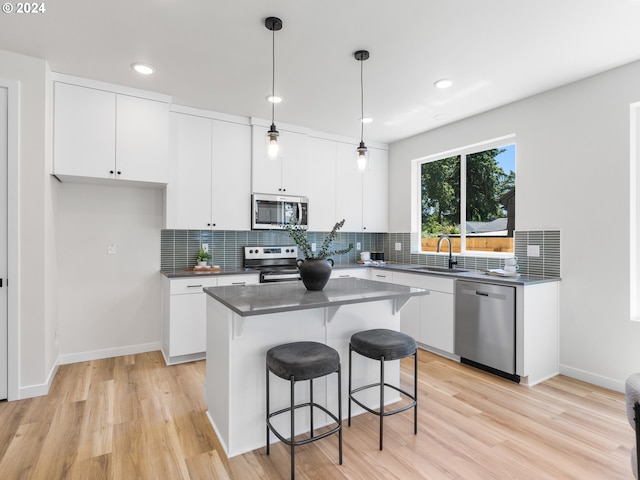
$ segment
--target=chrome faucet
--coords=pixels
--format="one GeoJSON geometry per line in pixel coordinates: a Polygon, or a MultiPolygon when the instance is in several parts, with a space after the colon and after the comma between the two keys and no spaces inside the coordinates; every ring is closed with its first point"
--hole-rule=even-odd
{"type": "Polygon", "coordinates": [[[455,264],[456,266],[457,264],[457,260],[453,259],[452,254],[452,244],[451,239],[447,236],[446,235],[440,237],[437,243],[436,250],[437,253],[440,252],[440,246],[442,242],[445,238],[448,242],[449,248],[448,269],[453,269],[455,264]]]}

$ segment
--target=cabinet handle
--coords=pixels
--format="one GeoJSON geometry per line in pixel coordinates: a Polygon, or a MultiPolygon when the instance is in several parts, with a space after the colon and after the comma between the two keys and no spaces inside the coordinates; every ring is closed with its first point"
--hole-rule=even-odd
{"type": "Polygon", "coordinates": [[[244,285],[247,283],[245,282],[232,282],[232,285],[244,285]]]}
{"type": "Polygon", "coordinates": [[[207,226],[211,227],[215,227],[217,225],[214,223],[207,223],[207,226]]]}
{"type": "Polygon", "coordinates": [[[117,171],[117,175],[121,175],[121,171],[117,171]]]}
{"type": "Polygon", "coordinates": [[[386,278],[386,275],[382,275],[376,274],[376,277],[382,278],[386,278]]]}
{"type": "Polygon", "coordinates": [[[114,174],[115,172],[112,170],[109,171],[110,174],[114,174]]]}
{"type": "Polygon", "coordinates": [[[202,286],[202,284],[198,285],[188,285],[187,288],[201,288],[202,286]]]}
{"type": "Polygon", "coordinates": [[[351,276],[349,275],[339,275],[339,278],[348,278],[351,276]]]}

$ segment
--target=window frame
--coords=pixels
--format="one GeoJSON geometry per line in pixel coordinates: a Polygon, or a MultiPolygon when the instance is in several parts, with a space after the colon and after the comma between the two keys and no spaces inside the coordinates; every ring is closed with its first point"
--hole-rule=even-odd
{"type": "Polygon", "coordinates": [[[460,181],[461,188],[460,195],[460,216],[463,227],[460,232],[461,244],[461,252],[454,255],[494,258],[503,258],[513,256],[515,252],[493,252],[471,251],[466,250],[466,226],[467,194],[466,190],[467,172],[467,155],[480,152],[494,148],[498,148],[513,144],[517,146],[515,133],[463,146],[418,158],[412,161],[411,210],[411,252],[417,254],[430,255],[448,255],[448,253],[425,252],[421,250],[422,217],[421,206],[421,168],[422,164],[455,156],[460,156],[460,170],[461,174],[460,181]]]}

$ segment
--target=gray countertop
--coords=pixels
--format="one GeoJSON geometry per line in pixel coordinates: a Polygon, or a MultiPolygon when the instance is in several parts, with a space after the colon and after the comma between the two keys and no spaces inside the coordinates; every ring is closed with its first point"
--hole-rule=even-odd
{"type": "MultiPolygon", "coordinates": [[[[386,263],[381,265],[369,265],[357,264],[337,265],[332,268],[336,269],[351,268],[369,268],[401,272],[415,274],[438,276],[448,278],[456,278],[487,283],[515,286],[521,285],[525,286],[534,284],[560,281],[560,278],[546,278],[526,276],[512,277],[505,277],[488,275],[484,271],[473,270],[457,273],[441,272],[437,273],[416,269],[426,265],[418,265],[390,263],[386,263]]],[[[203,276],[240,275],[241,274],[259,274],[257,270],[249,268],[236,268],[234,269],[224,269],[215,272],[207,271],[177,270],[164,270],[160,273],[168,278],[185,278],[203,276]]]]}
{"type": "Polygon", "coordinates": [[[237,268],[233,269],[222,269],[218,271],[194,270],[177,269],[173,270],[161,270],[161,274],[168,278],[184,278],[204,276],[238,275],[239,274],[259,274],[257,270],[249,268],[237,268]]]}
{"type": "Polygon", "coordinates": [[[472,270],[456,273],[440,272],[436,273],[418,269],[426,266],[424,265],[401,264],[389,263],[382,265],[361,266],[364,268],[371,268],[385,270],[396,271],[413,274],[419,274],[458,279],[510,286],[527,285],[560,281],[560,278],[545,278],[521,275],[516,277],[489,275],[480,270],[472,270]]]}
{"type": "Polygon", "coordinates": [[[241,316],[250,316],[327,307],[335,307],[343,305],[392,299],[402,300],[412,296],[427,295],[427,291],[420,288],[410,287],[356,278],[330,279],[322,291],[308,291],[301,282],[289,282],[267,283],[256,285],[239,285],[205,288],[204,292],[241,316]]]}

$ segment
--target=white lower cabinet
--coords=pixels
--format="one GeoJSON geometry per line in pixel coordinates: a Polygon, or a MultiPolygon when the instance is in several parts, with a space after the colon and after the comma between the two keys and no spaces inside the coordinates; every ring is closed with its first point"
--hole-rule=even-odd
{"type": "Polygon", "coordinates": [[[415,338],[419,343],[445,353],[453,355],[454,349],[454,279],[431,276],[432,275],[411,274],[400,272],[393,272],[393,283],[403,285],[423,288],[429,291],[429,295],[412,298],[403,308],[401,312],[401,331],[415,338]]]}
{"type": "Polygon", "coordinates": [[[371,280],[384,282],[389,283],[394,283],[394,274],[390,271],[386,271],[382,269],[374,268],[369,268],[369,279],[371,280]]]}
{"type": "Polygon", "coordinates": [[[367,268],[342,268],[338,269],[332,269],[331,279],[338,278],[358,278],[369,279],[369,273],[367,268]]]}
{"type": "Polygon", "coordinates": [[[163,298],[163,316],[162,349],[165,361],[169,365],[202,359],[206,357],[206,295],[202,288],[242,284],[259,283],[258,274],[241,275],[204,276],[184,278],[162,278],[163,298]]]}

